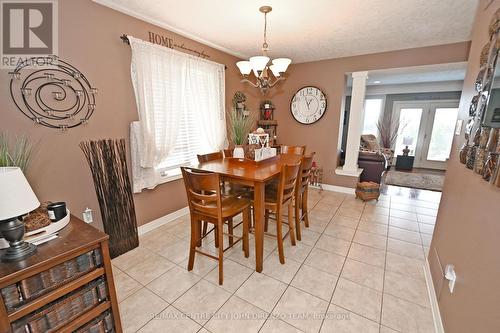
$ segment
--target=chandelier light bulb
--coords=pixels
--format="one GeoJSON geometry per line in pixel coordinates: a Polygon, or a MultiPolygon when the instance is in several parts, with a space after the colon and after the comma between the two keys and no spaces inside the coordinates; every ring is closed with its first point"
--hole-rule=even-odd
{"type": "Polygon", "coordinates": [[[242,75],[249,75],[252,70],[252,66],[250,62],[251,61],[240,61],[236,63],[236,64],[240,71],[242,75]]]}
{"type": "Polygon", "coordinates": [[[249,59],[250,64],[251,63],[254,73],[257,77],[261,75],[259,74],[264,70],[270,59],[268,57],[264,56],[254,56],[249,59]]]}
{"type": "Polygon", "coordinates": [[[281,73],[287,72],[286,71],[291,62],[291,59],[285,58],[277,58],[272,61],[272,63],[276,68],[277,71],[281,73]]]}
{"type": "Polygon", "coordinates": [[[280,75],[280,74],[276,66],[277,65],[272,64],[274,65],[272,65],[269,67],[275,77],[279,77],[280,75]]]}

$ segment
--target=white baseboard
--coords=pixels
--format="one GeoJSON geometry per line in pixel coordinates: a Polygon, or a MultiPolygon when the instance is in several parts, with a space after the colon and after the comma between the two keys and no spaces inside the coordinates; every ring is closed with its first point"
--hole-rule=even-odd
{"type": "MultiPolygon", "coordinates": [[[[355,194],[355,189],[353,188],[346,187],[333,185],[327,184],[321,184],[321,188],[328,191],[338,192],[342,193],[351,194],[355,194]]],[[[318,188],[320,187],[314,186],[310,186],[313,188],[318,188]]]]}
{"type": "Polygon", "coordinates": [[[142,235],[148,232],[160,227],[177,219],[182,216],[183,216],[189,213],[189,210],[187,206],[157,219],[145,224],[138,227],[138,235],[142,235]]]}
{"type": "Polygon", "coordinates": [[[425,277],[430,301],[434,324],[435,330],[436,333],[445,333],[444,328],[442,323],[442,319],[440,314],[439,307],[431,274],[428,259],[426,258],[424,266],[425,277]]]}

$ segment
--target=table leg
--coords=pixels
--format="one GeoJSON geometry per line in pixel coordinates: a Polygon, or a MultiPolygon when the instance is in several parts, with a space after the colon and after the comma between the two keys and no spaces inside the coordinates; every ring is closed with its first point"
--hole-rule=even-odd
{"type": "Polygon", "coordinates": [[[255,237],[256,270],[258,272],[262,272],[263,266],[263,258],[264,222],[265,200],[265,183],[261,182],[256,182],[254,186],[254,205],[255,237]]]}

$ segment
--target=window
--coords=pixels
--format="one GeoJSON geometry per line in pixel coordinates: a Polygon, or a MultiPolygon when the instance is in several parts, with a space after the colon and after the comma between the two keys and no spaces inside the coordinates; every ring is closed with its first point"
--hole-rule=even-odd
{"type": "Polygon", "coordinates": [[[362,134],[372,134],[378,136],[377,124],[380,117],[383,103],[383,99],[379,98],[371,98],[365,100],[363,127],[362,134]]]}
{"type": "Polygon", "coordinates": [[[210,148],[203,147],[200,134],[199,118],[196,117],[196,113],[193,107],[187,107],[179,110],[181,113],[176,141],[174,146],[165,159],[158,164],[155,168],[160,172],[162,177],[171,177],[176,175],[180,175],[180,166],[185,166],[194,165],[197,161],[197,154],[207,153],[210,152],[210,148]]]}
{"type": "Polygon", "coordinates": [[[132,46],[132,58],[131,71],[139,118],[139,122],[131,127],[131,149],[133,182],[134,192],[139,192],[145,188],[152,188],[158,184],[177,177],[180,173],[179,166],[193,165],[197,160],[197,155],[221,150],[226,142],[224,65],[216,63],[143,41],[128,36],[132,46]]]}

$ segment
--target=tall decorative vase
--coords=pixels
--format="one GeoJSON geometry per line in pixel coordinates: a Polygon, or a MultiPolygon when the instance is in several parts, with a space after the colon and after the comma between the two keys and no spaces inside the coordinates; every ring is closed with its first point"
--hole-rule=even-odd
{"type": "Polygon", "coordinates": [[[109,236],[109,248],[111,257],[114,258],[126,252],[135,248],[139,245],[137,224],[131,184],[129,179],[126,160],[125,141],[124,139],[102,140],[81,142],[80,146],[89,164],[93,179],[96,193],[100,208],[104,229],[109,236]]]}
{"type": "Polygon", "coordinates": [[[244,150],[242,145],[236,145],[233,151],[233,157],[236,158],[244,158],[245,156],[244,150]]]}

